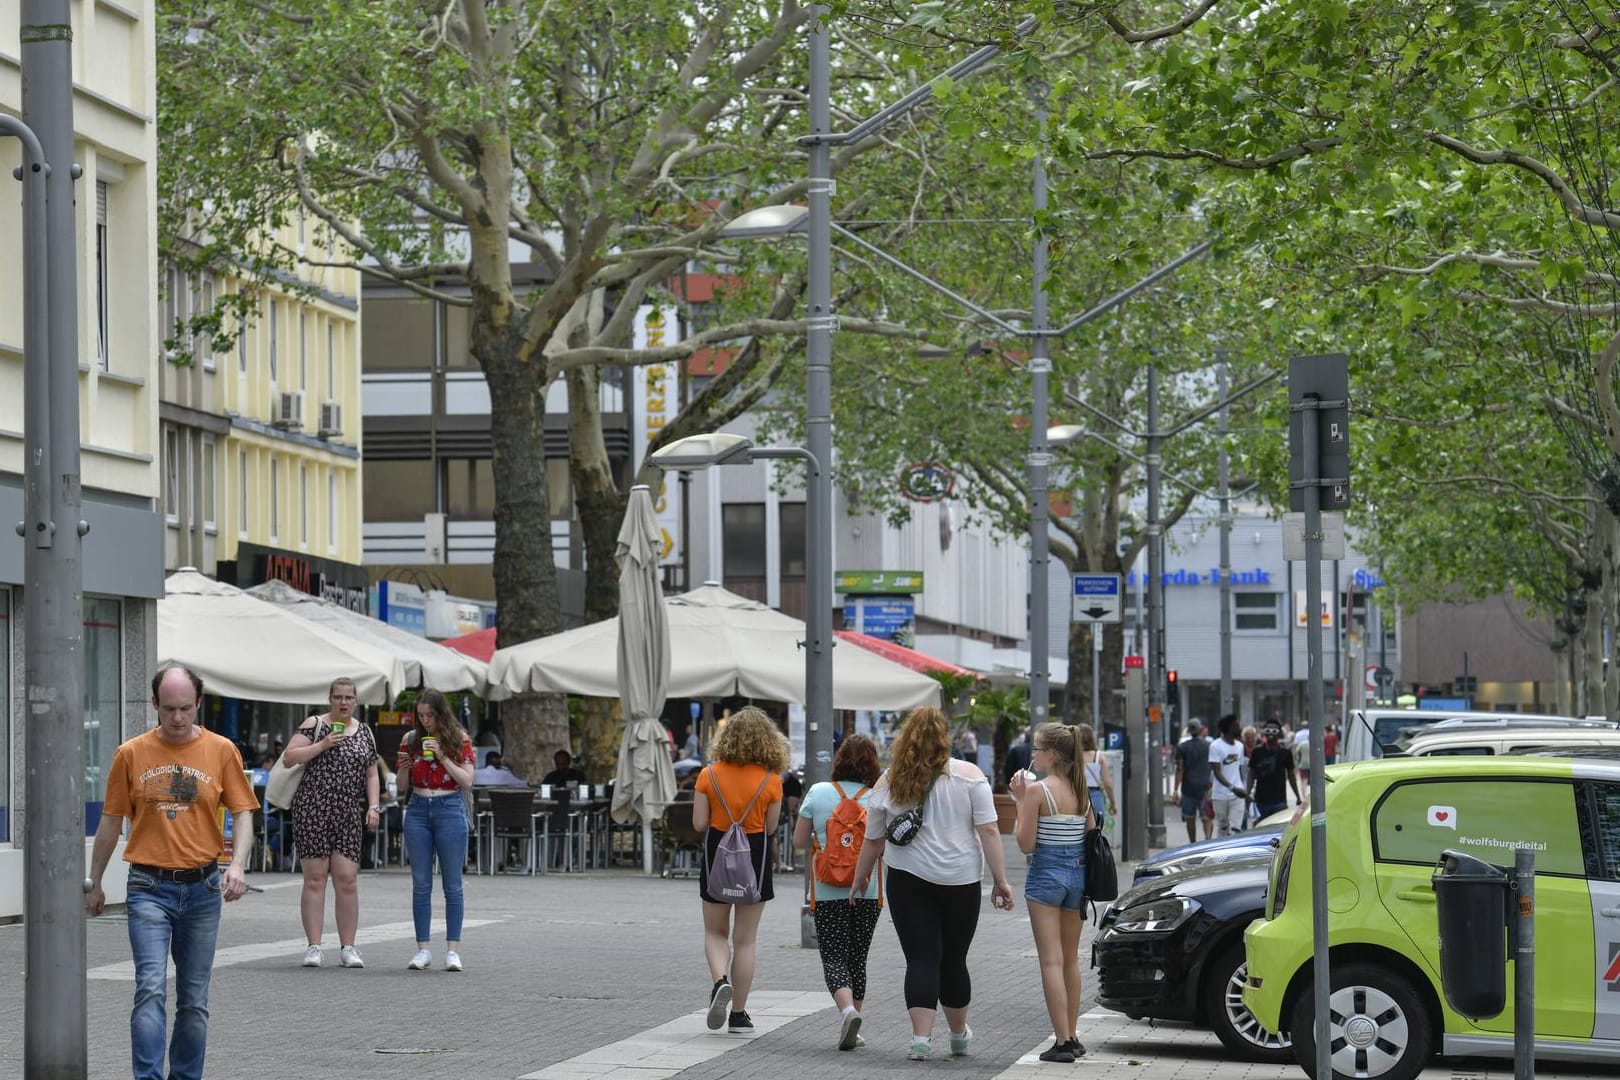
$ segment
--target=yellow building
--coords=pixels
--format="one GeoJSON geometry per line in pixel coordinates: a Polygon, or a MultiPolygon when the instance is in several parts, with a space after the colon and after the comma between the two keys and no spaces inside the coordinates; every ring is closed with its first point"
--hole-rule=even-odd
{"type": "MultiPolygon", "coordinates": [[[[163,274],[162,453],[166,567],[190,566],[245,586],[279,575],[265,568],[302,562],[307,580],[365,592],[366,577],[360,566],[359,272],[341,269],[303,267],[299,289],[248,284],[225,268],[210,274],[187,275],[170,265],[163,274]],[[219,299],[247,288],[252,315],[244,327],[227,326],[235,336],[234,348],[216,354],[209,334],[188,336],[183,329],[194,315],[210,313],[219,299]]],[[[274,239],[322,261],[330,256],[325,229],[295,221],[274,239]]]]}
{"type": "MultiPolygon", "coordinates": [[[[149,726],[145,674],[155,653],[155,602],[163,587],[163,524],[160,510],[158,314],[156,221],[154,11],[153,0],[81,1],[72,4],[75,162],[83,171],[76,185],[77,300],[83,517],[90,527],[83,544],[87,828],[96,829],[107,764],[121,739],[149,726]]],[[[21,269],[21,186],[10,178],[22,155],[16,139],[0,137],[0,764],[0,918],[21,911],[20,851],[11,848],[26,811],[21,745],[23,721],[20,660],[24,550],[11,525],[22,520],[23,406],[23,303],[21,269]]],[[[0,111],[20,117],[22,100],[18,4],[0,4],[0,111]]]]}

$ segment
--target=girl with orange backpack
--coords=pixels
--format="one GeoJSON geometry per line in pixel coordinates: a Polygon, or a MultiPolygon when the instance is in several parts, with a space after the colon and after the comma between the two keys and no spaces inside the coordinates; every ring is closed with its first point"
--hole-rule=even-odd
{"type": "Polygon", "coordinates": [[[793,846],[812,849],[808,872],[811,904],[826,984],[840,1012],[839,1050],[852,1050],[863,1042],[859,1035],[865,994],[867,957],[881,908],[881,874],[863,892],[851,899],[851,886],[866,832],[866,802],[881,770],[875,743],[865,735],[853,734],[843,739],[832,763],[831,781],[812,785],[801,802],[793,846]]]}

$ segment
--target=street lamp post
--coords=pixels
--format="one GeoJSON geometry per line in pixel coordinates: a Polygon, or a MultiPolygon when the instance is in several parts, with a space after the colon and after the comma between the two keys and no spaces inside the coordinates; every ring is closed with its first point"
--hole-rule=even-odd
{"type": "Polygon", "coordinates": [[[84,843],[82,538],[88,530],[81,520],[77,283],[73,185],[75,177],[70,3],[66,0],[22,0],[19,26],[23,122],[0,116],[0,130],[23,142],[24,258],[28,266],[24,287],[24,521],[16,526],[24,545],[24,661],[27,792],[25,885],[26,941],[24,1075],[43,1078],[83,1077],[87,1072],[86,933],[83,888],[84,843]]]}
{"type": "MultiPolygon", "coordinates": [[[[825,501],[831,490],[822,484],[825,471],[817,455],[801,447],[757,447],[745,436],[725,433],[705,433],[682,438],[650,454],[648,461],[664,470],[698,470],[717,465],[746,465],[758,460],[796,458],[805,461],[809,470],[806,479],[806,549],[813,548],[817,538],[826,535],[831,510],[825,501]]],[[[827,603],[819,605],[824,618],[830,623],[830,557],[828,575],[824,582],[807,582],[805,681],[806,743],[804,782],[806,787],[830,778],[830,745],[825,756],[818,755],[816,738],[824,733],[830,744],[832,705],[831,627],[818,639],[813,617],[817,609],[815,585],[824,585],[829,595],[827,603]],[[813,724],[817,717],[828,718],[824,732],[813,724]]]]}

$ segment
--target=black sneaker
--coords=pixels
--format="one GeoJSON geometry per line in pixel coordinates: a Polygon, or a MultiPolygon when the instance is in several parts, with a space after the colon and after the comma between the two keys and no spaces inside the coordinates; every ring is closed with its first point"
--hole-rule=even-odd
{"type": "Polygon", "coordinates": [[[751,1033],[755,1030],[750,1015],[745,1011],[734,1011],[729,1014],[728,1029],[730,1033],[751,1033]]]}
{"type": "Polygon", "coordinates": [[[711,998],[706,1017],[707,1027],[711,1030],[719,1030],[725,1023],[733,995],[733,991],[728,979],[723,977],[715,982],[711,992],[711,998]]]}
{"type": "Polygon", "coordinates": [[[1039,1060],[1043,1062],[1058,1063],[1073,1063],[1075,1058],[1069,1047],[1068,1042],[1055,1042],[1053,1046],[1039,1055],[1039,1060]]]}
{"type": "Polygon", "coordinates": [[[1069,1039],[1065,1045],[1075,1059],[1083,1057],[1086,1053],[1086,1049],[1077,1037],[1069,1039]]]}

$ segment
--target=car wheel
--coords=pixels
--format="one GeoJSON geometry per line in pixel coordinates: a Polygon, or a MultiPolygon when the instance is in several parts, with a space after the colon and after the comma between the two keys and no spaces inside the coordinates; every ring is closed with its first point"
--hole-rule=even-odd
{"type": "MultiPolygon", "coordinates": [[[[1329,1022],[1332,1080],[1413,1080],[1434,1055],[1434,1035],[1430,1013],[1407,979],[1383,966],[1360,961],[1332,967],[1329,1022]]],[[[1316,1067],[1314,997],[1308,984],[1293,1006],[1290,1033],[1297,1062],[1315,1080],[1316,1067]]]]}
{"type": "Polygon", "coordinates": [[[1242,993],[1247,977],[1247,966],[1243,943],[1240,939],[1222,950],[1210,964],[1205,973],[1203,1011],[1208,1024],[1226,1047],[1246,1060],[1271,1064],[1291,1063],[1295,1057],[1288,1036],[1265,1030],[1243,1003],[1242,993]]]}

